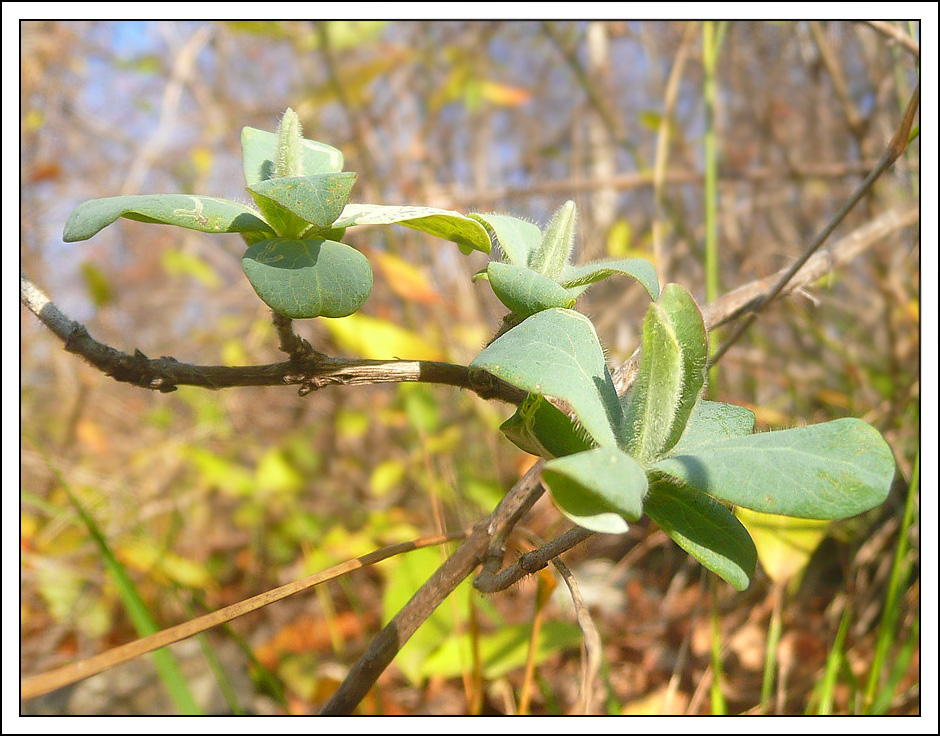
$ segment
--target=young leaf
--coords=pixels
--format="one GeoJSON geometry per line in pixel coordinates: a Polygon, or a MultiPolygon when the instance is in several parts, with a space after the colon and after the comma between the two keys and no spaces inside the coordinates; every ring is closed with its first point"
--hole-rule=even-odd
{"type": "Polygon", "coordinates": [[[513,265],[523,267],[528,266],[531,255],[538,249],[542,239],[542,234],[537,226],[522,219],[506,215],[484,214],[474,214],[468,216],[474,219],[480,221],[492,236],[503,255],[505,261],[513,265]]]}
{"type": "Polygon", "coordinates": [[[553,281],[557,281],[565,268],[569,263],[576,233],[577,217],[577,209],[573,201],[569,200],[554,214],[544,233],[542,241],[537,251],[531,255],[529,266],[534,270],[546,276],[553,281]]]}
{"type": "Polygon", "coordinates": [[[372,204],[348,204],[344,209],[338,220],[332,225],[337,228],[345,228],[359,225],[398,224],[433,235],[457,244],[463,254],[469,254],[473,249],[488,253],[491,247],[489,235],[483,225],[476,220],[454,211],[425,207],[370,205],[372,204]]]}
{"type": "Polygon", "coordinates": [[[700,399],[693,409],[680,440],[670,451],[670,455],[683,454],[692,448],[724,438],[746,436],[753,433],[755,418],[754,413],[746,408],[734,405],[700,399]]]}
{"type": "Polygon", "coordinates": [[[647,490],[647,478],[645,472],[630,456],[615,448],[596,448],[591,450],[549,461],[545,466],[542,477],[557,505],[567,517],[580,526],[600,533],[622,533],[628,530],[627,522],[639,519],[643,512],[643,500],[647,490]]]}
{"type": "Polygon", "coordinates": [[[287,108],[278,126],[276,133],[276,146],[277,146],[274,178],[301,177],[305,175],[302,153],[302,132],[298,116],[291,108],[287,108]]]}
{"type": "Polygon", "coordinates": [[[703,319],[691,296],[678,284],[670,284],[665,287],[658,301],[650,306],[644,322],[643,354],[640,372],[631,393],[621,432],[621,439],[627,451],[644,464],[662,455],[678,442],[704,383],[707,354],[706,335],[703,319]]]}
{"type": "Polygon", "coordinates": [[[274,237],[274,232],[255,210],[233,201],[211,197],[177,194],[156,194],[111,197],[87,201],[75,208],[66,222],[62,240],[69,242],[87,240],[121,217],[142,222],[167,224],[208,233],[238,233],[274,237]]]}
{"type": "MultiPolygon", "coordinates": [[[[242,131],[242,143],[244,172],[247,186],[251,187],[259,182],[275,177],[278,154],[277,135],[271,132],[245,127],[242,131]]],[[[305,176],[341,172],[344,162],[342,153],[337,149],[319,142],[303,139],[300,144],[302,171],[305,176]]]]}
{"type": "Polygon", "coordinates": [[[619,274],[630,276],[636,279],[647,291],[652,299],[657,299],[660,291],[657,275],[653,264],[645,259],[639,258],[635,259],[609,260],[584,264],[580,266],[566,266],[557,282],[578,297],[583,292],[593,284],[612,275],[619,274]]]}
{"type": "Polygon", "coordinates": [[[300,218],[303,222],[314,226],[315,231],[327,230],[341,214],[358,175],[352,172],[298,177],[279,178],[264,180],[247,188],[270,222],[275,219],[270,213],[270,207],[282,208],[300,218]]]}
{"type": "Polygon", "coordinates": [[[671,455],[652,466],[651,470],[671,476],[702,492],[742,507],[767,513],[811,519],[842,519],[862,513],[882,503],[890,490],[895,471],[894,455],[877,430],[860,420],[848,418],[811,426],[719,440],[690,448],[687,452],[671,455]]]}
{"type": "Polygon", "coordinates": [[[501,431],[515,444],[521,449],[534,455],[547,458],[561,457],[592,449],[593,444],[566,414],[554,406],[543,396],[530,393],[518,407],[515,413],[500,426],[501,431]]]}
{"type": "Polygon", "coordinates": [[[757,553],[755,546],[747,531],[730,510],[710,497],[664,479],[651,482],[644,504],[644,512],[662,528],[664,532],[705,567],[718,575],[738,590],[746,589],[756,567],[757,553]]]}
{"type": "Polygon", "coordinates": [[[487,265],[487,276],[495,294],[510,311],[523,318],[543,310],[553,308],[572,308],[576,300],[567,290],[545,276],[528,268],[494,261],[487,265]]]}
{"type": "Polygon", "coordinates": [[[246,276],[260,298],[276,312],[295,319],[319,317],[343,317],[357,311],[368,298],[372,285],[372,273],[368,262],[362,254],[347,245],[329,240],[274,238],[254,244],[243,254],[242,265],[246,276]]]}
{"type": "Polygon", "coordinates": [[[485,371],[531,393],[553,396],[569,404],[578,420],[591,437],[601,446],[616,447],[616,439],[612,427],[619,426],[621,418],[620,406],[593,324],[583,315],[566,309],[550,309],[533,315],[494,341],[470,363],[470,369],[485,371]]]}

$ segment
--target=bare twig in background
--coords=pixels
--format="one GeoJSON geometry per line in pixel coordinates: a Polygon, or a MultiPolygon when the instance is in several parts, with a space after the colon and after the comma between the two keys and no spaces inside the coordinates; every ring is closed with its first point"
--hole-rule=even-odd
{"type": "Polygon", "coordinates": [[[914,56],[919,59],[920,53],[919,43],[914,39],[898,27],[887,21],[868,20],[863,22],[878,32],[901,45],[914,56]]]}
{"type": "Polygon", "coordinates": [[[818,21],[809,21],[809,28],[815,42],[824,66],[828,72],[835,91],[840,101],[846,117],[846,124],[859,143],[860,149],[867,153],[863,147],[867,125],[865,120],[860,114],[849,92],[847,81],[836,56],[826,38],[824,30],[818,21]]]}
{"type": "Polygon", "coordinates": [[[191,637],[214,627],[358,569],[406,552],[466,538],[466,531],[449,534],[433,536],[388,546],[306,577],[178,625],[47,673],[29,678],[21,682],[20,700],[28,700],[69,685],[140,656],[191,637]]]}
{"type": "Polygon", "coordinates": [[[159,124],[156,130],[139,150],[135,159],[129,168],[126,178],[121,190],[122,194],[136,194],[140,189],[147,172],[169,140],[176,123],[184,87],[192,76],[199,53],[211,39],[215,32],[215,26],[205,25],[196,30],[175,55],[173,67],[162,98],[159,124]]]}
{"type": "MultiPolygon", "coordinates": [[[[915,204],[893,208],[883,213],[827,248],[813,255],[784,287],[783,294],[791,294],[806,287],[855,258],[876,243],[899,230],[917,223],[919,219],[919,206],[915,204]]],[[[702,310],[707,329],[713,329],[732,321],[746,312],[753,311],[759,303],[791,269],[787,267],[765,278],[753,281],[725,294],[718,299],[704,306],[702,310]]]]}
{"type": "Polygon", "coordinates": [[[669,75],[664,95],[664,107],[657,132],[656,153],[653,174],[654,210],[652,231],[654,264],[662,281],[664,264],[662,258],[662,246],[663,232],[662,221],[663,187],[667,173],[670,132],[673,121],[673,113],[678,94],[679,85],[691,45],[693,35],[698,25],[698,21],[690,21],[686,26],[669,75]]]}
{"type": "MultiPolygon", "coordinates": [[[[430,191],[428,195],[434,202],[435,206],[456,207],[470,203],[477,207],[489,206],[503,200],[529,197],[540,194],[569,194],[573,192],[592,191],[608,187],[621,191],[630,191],[654,186],[656,174],[653,170],[617,175],[608,180],[584,179],[564,179],[541,182],[527,186],[488,190],[484,192],[473,191],[437,190],[430,191]]],[[[841,178],[848,175],[868,173],[876,165],[877,161],[860,161],[788,166],[781,171],[780,167],[771,166],[742,169],[725,168],[719,171],[718,182],[752,182],[841,178]]],[[[663,173],[663,185],[704,185],[704,172],[678,169],[663,173]]]]}
{"type": "Polygon", "coordinates": [[[557,557],[552,559],[552,563],[561,575],[569,590],[574,606],[579,626],[583,635],[584,652],[582,658],[581,685],[578,712],[589,716],[595,711],[594,704],[597,697],[598,677],[602,660],[602,640],[588,609],[582,597],[575,578],[565,564],[557,557]]]}
{"type": "MultiPolygon", "coordinates": [[[[892,233],[916,223],[919,219],[919,205],[898,206],[882,214],[841,239],[824,251],[815,254],[784,286],[782,294],[790,294],[800,290],[853,259],[892,233]]],[[[792,269],[787,268],[765,278],[753,281],[730,292],[701,308],[706,326],[710,330],[728,323],[758,309],[772,290],[792,269]]],[[[612,375],[617,392],[622,395],[632,383],[639,368],[641,354],[639,348],[628,360],[612,369],[612,375]]]]}
{"type": "Polygon", "coordinates": [[[910,133],[919,103],[919,83],[913,93],[903,119],[878,165],[859,186],[848,201],[773,288],[753,309],[737,327],[733,333],[710,359],[710,365],[714,365],[751,325],[761,311],[783,292],[786,286],[823,244],[839,224],[871,187],[874,182],[903,154],[908,145],[910,133]]]}

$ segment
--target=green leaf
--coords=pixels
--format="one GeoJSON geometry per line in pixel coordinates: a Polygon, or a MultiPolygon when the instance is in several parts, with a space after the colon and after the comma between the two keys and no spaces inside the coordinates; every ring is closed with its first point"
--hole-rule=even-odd
{"type": "Polygon", "coordinates": [[[680,440],[671,450],[670,455],[682,454],[697,446],[710,443],[716,440],[732,437],[746,436],[753,433],[755,418],[754,413],[746,408],[734,405],[700,399],[693,409],[680,440]]]}
{"type": "MultiPolygon", "coordinates": [[[[491,680],[499,678],[518,668],[525,666],[528,657],[532,631],[532,623],[504,626],[491,634],[480,636],[478,643],[484,679],[491,680]]],[[[473,643],[468,633],[460,636],[451,636],[444,640],[441,645],[421,666],[421,674],[425,677],[436,677],[453,678],[471,670],[473,663],[473,643]]],[[[579,627],[571,623],[550,621],[543,624],[535,656],[536,665],[543,662],[554,652],[569,649],[576,649],[580,646],[583,636],[579,627]]]]}
{"type": "Polygon", "coordinates": [[[665,287],[658,301],[650,306],[644,322],[643,349],[641,368],[627,405],[621,436],[627,451],[643,463],[648,463],[666,452],[678,442],[704,384],[707,354],[706,335],[703,319],[691,296],[678,284],[670,284],[665,287]]]}
{"type": "MultiPolygon", "coordinates": [[[[277,137],[275,133],[245,127],[242,131],[243,162],[246,184],[249,188],[261,181],[274,178],[277,158],[277,137]]],[[[308,176],[330,173],[338,173],[342,171],[344,161],[342,153],[337,149],[319,142],[301,139],[301,159],[303,175],[308,176]]]]}
{"type": "Polygon", "coordinates": [[[274,238],[254,244],[243,254],[242,265],[246,276],[260,298],[278,313],[297,319],[317,317],[344,317],[358,310],[370,295],[372,284],[372,273],[368,262],[362,254],[347,245],[329,240],[274,238]]]}
{"type": "Polygon", "coordinates": [[[523,267],[528,266],[531,254],[538,250],[542,237],[541,232],[537,226],[527,221],[512,216],[491,214],[479,214],[474,213],[468,216],[481,222],[492,236],[507,262],[513,265],[523,267]]]}
{"type": "Polygon", "coordinates": [[[531,256],[529,266],[554,281],[558,280],[566,266],[568,266],[573,247],[576,232],[577,220],[577,209],[573,201],[569,200],[554,214],[544,233],[543,238],[538,250],[531,256]]]}
{"type": "Polygon", "coordinates": [[[596,282],[616,274],[626,275],[635,278],[647,291],[652,299],[657,299],[660,292],[656,270],[650,261],[640,258],[635,259],[608,260],[589,263],[578,266],[569,266],[564,269],[558,281],[562,286],[579,295],[596,282]]]}
{"type": "Polygon", "coordinates": [[[322,231],[330,228],[332,224],[342,213],[357,175],[351,171],[342,173],[271,179],[262,181],[248,187],[256,202],[273,224],[275,217],[268,211],[271,206],[285,209],[306,223],[312,224],[316,230],[322,231]]]}
{"type": "Polygon", "coordinates": [[[494,341],[470,363],[470,369],[485,371],[528,392],[556,397],[569,405],[580,423],[599,446],[617,447],[613,427],[619,426],[621,419],[620,405],[593,324],[583,315],[566,309],[550,309],[533,315],[494,341]]]}
{"type": "Polygon", "coordinates": [[[547,458],[562,457],[591,449],[593,444],[566,414],[551,404],[544,396],[530,393],[518,407],[515,413],[500,426],[501,431],[515,444],[521,449],[534,455],[547,458]]]}
{"type": "Polygon", "coordinates": [[[889,492],[895,472],[895,464],[892,452],[876,429],[859,420],[847,418],[821,424],[787,430],[719,440],[693,448],[690,452],[666,458],[652,466],[652,470],[674,477],[703,492],[730,503],[761,512],[810,519],[842,519],[862,513],[882,503],[889,492]]]}
{"type": "Polygon", "coordinates": [[[709,496],[683,487],[667,480],[662,479],[650,483],[643,510],[683,549],[695,558],[705,567],[718,575],[739,591],[747,588],[756,566],[757,550],[747,531],[730,510],[709,496]]]}
{"type": "Polygon", "coordinates": [[[65,225],[63,236],[65,243],[87,240],[121,217],[142,222],[167,224],[208,233],[255,233],[273,236],[274,232],[255,210],[236,202],[212,197],[178,194],[158,194],[111,197],[87,201],[75,208],[65,225]]]}
{"type": "Polygon", "coordinates": [[[549,461],[545,466],[542,477],[560,510],[576,524],[596,532],[607,533],[623,533],[629,530],[626,520],[633,521],[639,519],[643,512],[643,500],[647,490],[647,478],[644,470],[629,456],[619,450],[611,448],[596,448],[591,450],[549,461]]]}
{"type": "Polygon", "coordinates": [[[486,253],[490,252],[491,244],[489,235],[483,225],[476,220],[454,211],[427,207],[393,206],[362,204],[348,204],[333,226],[337,228],[345,228],[360,225],[398,224],[439,237],[457,244],[463,254],[468,254],[474,249],[486,253]]]}
{"type": "Polygon", "coordinates": [[[516,315],[527,317],[537,312],[556,307],[567,308],[573,307],[576,299],[565,289],[545,276],[528,268],[499,262],[491,262],[487,267],[487,277],[496,295],[505,306],[516,315]]]}

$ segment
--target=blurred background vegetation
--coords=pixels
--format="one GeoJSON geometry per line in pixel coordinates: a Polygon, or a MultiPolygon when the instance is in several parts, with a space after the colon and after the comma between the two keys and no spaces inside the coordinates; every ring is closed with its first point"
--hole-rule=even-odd
{"type": "MultiPolygon", "coordinates": [[[[706,302],[706,165],[717,161],[715,292],[720,294],[791,264],[881,156],[917,80],[917,59],[869,25],[850,23],[514,22],[264,22],[23,22],[21,29],[21,262],[23,272],[98,339],[119,348],[199,364],[242,365],[282,361],[269,314],[241,274],[242,241],[123,220],[86,243],[64,245],[60,233],[70,211],[83,200],[120,194],[192,192],[248,202],[241,173],[240,130],[245,125],[272,131],[287,105],[299,113],[306,137],[338,146],[359,178],[351,201],[513,213],[544,225],[553,209],[573,198],[581,214],[578,259],[639,256],[654,259],[663,282],[677,281],[706,302]],[[714,98],[706,102],[703,33],[714,33],[714,98]]],[[[66,484],[95,520],[161,629],[393,542],[468,527],[485,515],[532,461],[494,431],[510,409],[444,386],[327,387],[301,399],[291,387],[154,393],[114,382],[66,352],[25,309],[21,315],[21,672],[33,675],[136,638],[117,590],[65,490],[66,484]]],[[[882,431],[898,459],[899,479],[887,506],[864,517],[760,544],[764,571],[743,595],[711,582],[656,529],[640,522],[625,538],[597,537],[567,556],[605,641],[600,713],[701,713],[716,709],[714,681],[730,712],[819,712],[857,712],[871,665],[919,435],[919,239],[915,227],[897,231],[805,293],[776,303],[721,362],[712,397],[750,406],[764,429],[858,415],[882,431]],[[833,688],[819,689],[834,665],[833,688]],[[770,654],[773,690],[763,674],[770,654]]],[[[270,607],[207,635],[203,650],[191,641],[172,648],[194,700],[204,712],[316,712],[369,639],[443,559],[443,549],[408,554],[270,607]]],[[[536,597],[542,579],[484,599],[463,588],[419,632],[362,706],[363,713],[454,713],[517,709],[533,621],[543,618],[530,712],[569,712],[578,698],[581,636],[565,596],[536,597]],[[472,635],[489,652],[478,699],[459,643],[472,635]]],[[[360,316],[295,324],[317,351],[354,357],[438,358],[466,365],[500,324],[502,306],[470,276],[486,262],[411,230],[382,228],[349,235],[376,270],[375,289],[360,316]]],[[[136,713],[175,712],[148,658],[144,658],[24,706],[36,713],[136,713]]],[[[880,712],[913,713],[919,710],[918,520],[915,516],[892,636],[880,712]]],[[[578,307],[593,318],[613,364],[633,353],[647,300],[628,280],[610,279],[593,289],[578,307]]],[[[839,228],[834,241],[886,211],[918,202],[918,140],[839,228]]],[[[560,517],[544,498],[524,524],[535,538],[555,535],[560,517]]],[[[894,24],[901,34],[919,36],[918,25],[894,24]]]]}

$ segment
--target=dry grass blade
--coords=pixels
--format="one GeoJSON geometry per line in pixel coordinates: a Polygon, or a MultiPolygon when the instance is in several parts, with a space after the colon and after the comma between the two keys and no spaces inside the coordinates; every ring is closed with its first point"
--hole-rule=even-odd
{"type": "Polygon", "coordinates": [[[226,623],[246,614],[355,570],[412,550],[462,539],[468,536],[464,531],[447,535],[438,535],[388,546],[307,577],[261,594],[147,637],[115,648],[92,657],[28,679],[21,682],[20,699],[27,700],[48,693],[96,674],[134,658],[188,638],[221,624],[226,623]]]}
{"type": "Polygon", "coordinates": [[[579,714],[590,715],[595,711],[594,704],[597,699],[598,676],[601,668],[602,646],[601,638],[580,592],[577,582],[569,569],[559,558],[553,558],[552,563],[561,575],[568,587],[576,612],[578,623],[584,636],[584,655],[582,659],[582,677],[578,708],[579,714]]]}

